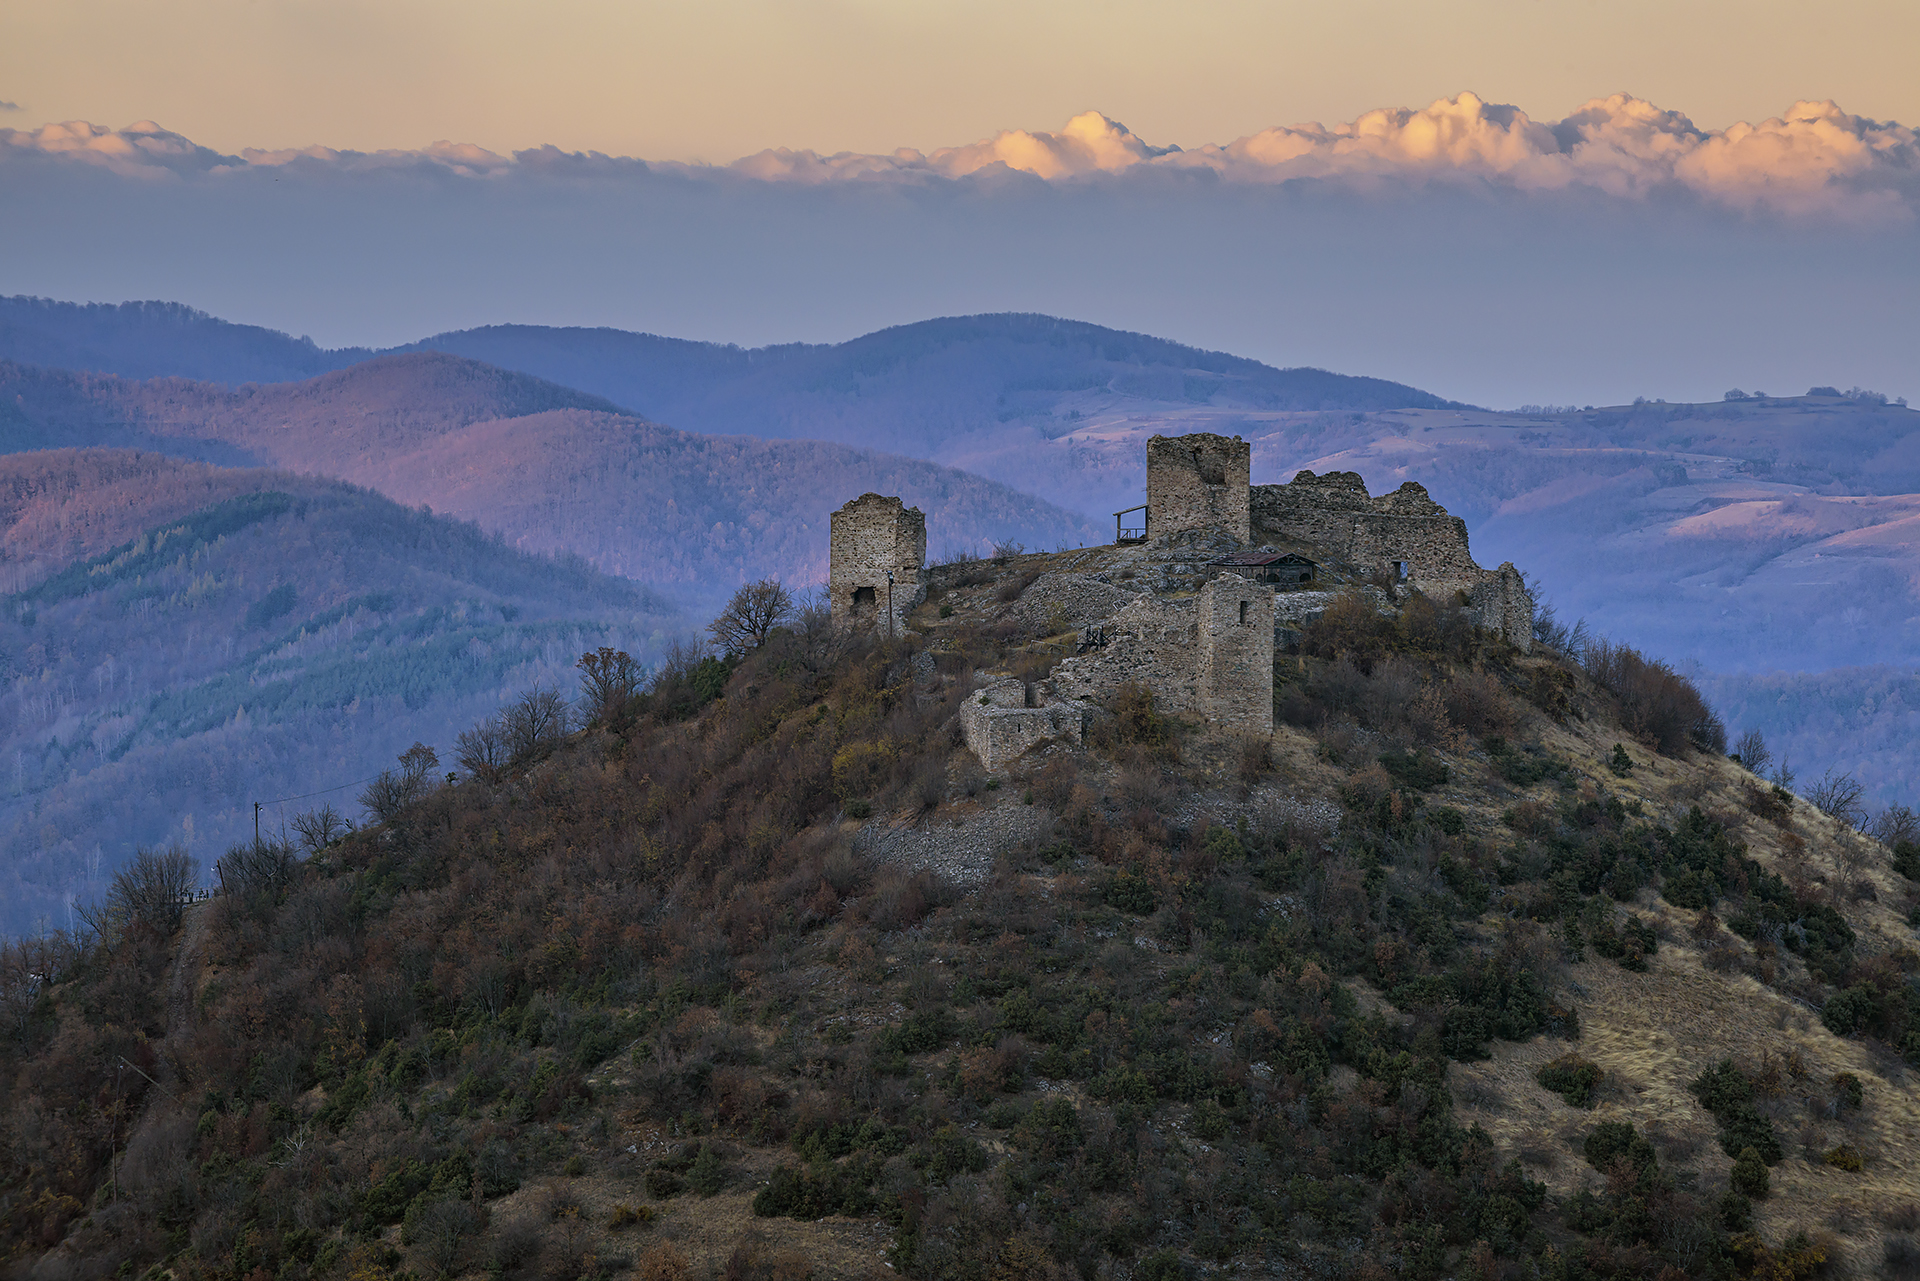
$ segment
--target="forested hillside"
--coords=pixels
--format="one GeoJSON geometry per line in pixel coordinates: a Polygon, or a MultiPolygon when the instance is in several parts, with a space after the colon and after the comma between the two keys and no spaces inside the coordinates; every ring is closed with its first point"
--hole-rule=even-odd
{"type": "Polygon", "coordinates": [[[138,379],[171,376],[233,384],[296,381],[364,360],[374,353],[360,349],[329,351],[277,331],[229,322],[177,303],[147,302],[77,304],[36,297],[0,297],[0,359],[35,365],[91,371],[138,379]]]}
{"type": "Polygon", "coordinates": [[[143,382],[0,364],[0,442],[80,445],[135,440],[167,453],[222,457],[334,476],[474,522],[523,549],[578,554],[606,572],[624,575],[712,609],[741,583],[772,574],[800,585],[825,580],[828,515],[847,500],[869,490],[896,494],[925,510],[934,547],[984,552],[995,544],[1078,545],[1102,537],[1102,526],[1018,491],[945,466],[828,443],[706,436],[660,426],[583,393],[462,358],[429,352],[385,357],[301,383],[229,388],[169,378],[143,382]]]}
{"type": "MultiPolygon", "coordinates": [[[[72,896],[93,897],[138,844],[177,842],[205,857],[252,832],[253,803],[359,781],[416,739],[447,746],[462,727],[533,681],[570,683],[579,652],[609,642],[654,661],[686,624],[674,610],[642,589],[573,562],[517,553],[474,527],[401,507],[364,489],[283,473],[239,472],[105,450],[8,457],[0,471],[0,572],[10,577],[0,619],[0,934],[28,930],[37,919],[66,924],[72,896]]],[[[264,815],[270,831],[290,813],[276,804],[264,815]]],[[[332,796],[348,812],[351,790],[332,796]]]]}
{"type": "Polygon", "coordinates": [[[642,688],[602,664],[583,732],[515,747],[484,727],[450,780],[412,754],[368,792],[383,821],[344,838],[241,847],[221,861],[215,899],[181,911],[164,857],[121,879],[86,929],[11,946],[0,970],[0,1251],[21,1273],[246,1278],[939,1278],[1032,1281],[1244,1275],[1642,1279],[1905,1275],[1917,1256],[1920,1000],[1912,983],[1920,846],[1872,844],[1721,757],[1687,682],[1622,650],[1522,655],[1422,597],[1390,619],[1356,596],[1313,623],[1279,667],[1282,725],[1269,742],[1217,735],[1163,716],[1146,690],[1120,689],[1082,749],[1054,743],[990,777],[957,744],[954,718],[980,671],[1043,674],[1064,640],[1022,626],[1016,600],[1047,557],[986,566],[919,610],[914,641],[876,648],[804,620],[734,660],[668,668],[642,688]]]}
{"type": "Polygon", "coordinates": [[[795,344],[747,350],[610,330],[501,325],[437,335],[413,345],[415,349],[453,352],[593,391],[674,426],[697,431],[830,440],[949,461],[967,448],[965,440],[1018,421],[1058,436],[1094,408],[1200,406],[1261,411],[1367,410],[1460,407],[1423,391],[1388,381],[1305,368],[1277,369],[1253,360],[1081,322],[1040,315],[1013,313],[944,318],[893,327],[838,344],[795,344]]]}

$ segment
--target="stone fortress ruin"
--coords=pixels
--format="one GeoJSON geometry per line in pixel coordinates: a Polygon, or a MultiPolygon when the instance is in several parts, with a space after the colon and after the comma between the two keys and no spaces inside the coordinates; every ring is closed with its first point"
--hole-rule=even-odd
{"type": "MultiPolygon", "coordinates": [[[[1241,438],[1201,433],[1148,441],[1146,506],[1132,529],[1118,512],[1115,545],[1041,557],[1008,613],[1042,635],[1079,633],[1078,652],[1063,658],[1043,681],[986,675],[960,713],[966,743],[990,770],[1045,742],[1080,743],[1095,707],[1129,683],[1146,687],[1163,710],[1248,737],[1273,734],[1274,660],[1343,593],[1359,592],[1388,614],[1418,591],[1437,603],[1464,608],[1476,624],[1526,651],[1531,641],[1532,603],[1513,564],[1483,570],[1470,556],[1465,521],[1451,515],[1413,481],[1375,498],[1357,472],[1299,473],[1288,484],[1250,484],[1250,447],[1241,438]]],[[[832,514],[832,613],[838,625],[905,632],[908,616],[932,588],[949,587],[978,566],[924,567],[925,517],[895,499],[868,493],[832,514]]]]}
{"type": "Polygon", "coordinates": [[[906,508],[901,499],[869,492],[848,502],[830,516],[830,565],[829,588],[831,617],[837,626],[860,629],[871,628],[896,636],[904,632],[907,615],[925,599],[927,585],[925,516],[918,508],[906,508]]]}

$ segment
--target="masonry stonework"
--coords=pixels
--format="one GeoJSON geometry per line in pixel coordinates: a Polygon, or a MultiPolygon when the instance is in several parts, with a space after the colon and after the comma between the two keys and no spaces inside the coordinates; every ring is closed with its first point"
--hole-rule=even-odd
{"type": "Polygon", "coordinates": [[[907,616],[926,596],[925,548],[926,542],[925,516],[919,509],[905,507],[901,499],[868,492],[831,514],[829,595],[833,622],[842,628],[890,630],[896,636],[904,632],[907,616]],[[891,596],[892,616],[887,613],[891,596]]]}
{"type": "Polygon", "coordinates": [[[1160,710],[1178,714],[1197,712],[1194,654],[1196,625],[1193,599],[1171,601],[1144,594],[1115,613],[1103,626],[1105,645],[1062,661],[1050,677],[1056,693],[1066,698],[1102,701],[1111,697],[1123,684],[1135,683],[1152,691],[1160,710]]]}
{"type": "Polygon", "coordinates": [[[1007,678],[979,689],[963,703],[960,716],[965,742],[988,770],[998,769],[1028,751],[1047,742],[1083,743],[1087,707],[1077,700],[1041,697],[1040,706],[1027,706],[1027,687],[1017,679],[1007,678]]]}
{"type": "Polygon", "coordinates": [[[1480,568],[1471,557],[1465,521],[1448,513],[1417,482],[1406,482],[1389,494],[1371,497],[1361,476],[1352,472],[1314,473],[1302,470],[1288,484],[1255,486],[1250,492],[1250,524],[1253,541],[1280,546],[1315,548],[1363,574],[1375,574],[1419,590],[1438,603],[1448,604],[1464,596],[1479,625],[1500,632],[1524,652],[1531,643],[1531,601],[1511,564],[1493,572],[1480,568]]]}
{"type": "Polygon", "coordinates": [[[1220,531],[1244,544],[1249,541],[1250,446],[1240,438],[1207,433],[1196,433],[1177,437],[1153,436],[1147,446],[1148,537],[1153,539],[1190,530],[1220,531]]]}
{"type": "MultiPolygon", "coordinates": [[[[1035,636],[1079,632],[1079,653],[1061,660],[1045,680],[1031,685],[1006,677],[988,681],[963,703],[959,718],[966,743],[989,769],[998,769],[1039,746],[1082,743],[1088,716],[1126,684],[1144,686],[1167,714],[1200,718],[1241,735],[1273,733],[1273,668],[1277,644],[1291,644],[1338,599],[1355,594],[1389,617],[1417,590],[1439,605],[1462,607],[1476,624],[1524,650],[1530,648],[1533,604],[1522,576],[1510,562],[1488,571],[1472,560],[1466,526],[1413,481],[1376,498],[1356,472],[1299,473],[1287,485],[1250,485],[1250,447],[1240,438],[1200,433],[1181,437],[1154,436],[1148,443],[1148,544],[1083,572],[1060,565],[1029,578],[1000,620],[1035,636]],[[1315,577],[1280,590],[1252,576],[1290,550],[1315,563],[1315,577]]],[[[971,564],[925,570],[925,517],[898,498],[869,493],[844,505],[831,519],[830,605],[836,626],[904,632],[907,619],[936,579],[942,591],[980,584],[971,564]]]]}
{"type": "Polygon", "coordinates": [[[1232,574],[1223,574],[1205,584],[1198,597],[1195,689],[1199,711],[1209,720],[1246,734],[1267,736],[1273,733],[1273,670],[1275,650],[1274,593],[1272,587],[1232,574]]]}

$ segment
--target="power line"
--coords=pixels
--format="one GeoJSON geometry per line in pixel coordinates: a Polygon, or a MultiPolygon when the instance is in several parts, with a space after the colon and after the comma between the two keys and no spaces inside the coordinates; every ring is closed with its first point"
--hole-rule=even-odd
{"type": "Polygon", "coordinates": [[[257,805],[264,806],[305,799],[338,791],[370,782],[380,776],[376,775],[367,778],[304,794],[257,802],[257,805]]]}

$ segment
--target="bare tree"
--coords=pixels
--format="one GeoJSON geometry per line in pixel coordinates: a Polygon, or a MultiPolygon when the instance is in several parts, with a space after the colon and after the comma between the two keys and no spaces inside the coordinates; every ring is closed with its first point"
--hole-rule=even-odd
{"type": "Polygon", "coordinates": [[[503,723],[510,762],[516,764],[528,762],[552,750],[571,730],[570,706],[557,690],[536,684],[524,693],[506,710],[503,723]]]}
{"type": "Polygon", "coordinates": [[[1733,753],[1746,770],[1757,777],[1765,777],[1767,768],[1774,758],[1759,729],[1747,729],[1733,745],[1733,753]]]}
{"type": "Polygon", "coordinates": [[[1920,818],[1910,806],[1894,805],[1883,810],[1866,829],[1869,835],[1890,849],[1901,843],[1911,843],[1920,844],[1920,818]]]}
{"type": "Polygon", "coordinates": [[[38,935],[12,940],[0,939],[0,1029],[15,1036],[25,1031],[40,995],[48,985],[61,979],[82,954],[80,940],[64,930],[43,930],[38,935]]]}
{"type": "Polygon", "coordinates": [[[198,884],[198,863],[181,847],[175,846],[163,851],[138,849],[132,862],[115,874],[105,901],[89,921],[109,943],[136,919],[169,934],[178,928],[185,908],[198,884]]]}
{"type": "Polygon", "coordinates": [[[1788,757],[1782,757],[1779,764],[1768,779],[1769,782],[1785,791],[1792,792],[1797,779],[1797,772],[1792,768],[1788,757]]]}
{"type": "Polygon", "coordinates": [[[1819,809],[1834,818],[1852,827],[1860,827],[1866,818],[1862,801],[1864,786],[1849,773],[1839,773],[1830,768],[1809,791],[1807,799],[1819,809]]]}
{"type": "Polygon", "coordinates": [[[292,846],[286,842],[263,839],[233,846],[215,863],[223,893],[232,894],[276,893],[290,881],[295,860],[292,846]]]}
{"type": "Polygon", "coordinates": [[[318,809],[299,814],[290,823],[303,846],[309,854],[318,853],[345,835],[349,829],[343,816],[329,802],[318,809]]]}
{"type": "Polygon", "coordinates": [[[727,654],[743,654],[762,645],[774,629],[788,620],[793,612],[793,600],[785,587],[777,580],[769,578],[745,585],[736,592],[727,606],[709,625],[707,629],[717,647],[727,654]]]}
{"type": "Polygon", "coordinates": [[[424,798],[430,789],[429,774],[438,764],[437,753],[429,746],[417,742],[399,757],[399,768],[382,771],[360,795],[360,804],[379,823],[390,823],[409,807],[424,798]]]}
{"type": "Polygon", "coordinates": [[[509,757],[505,727],[501,718],[494,716],[461,733],[456,742],[456,757],[460,765],[472,776],[490,785],[498,783],[504,775],[509,757]]]}
{"type": "Polygon", "coordinates": [[[1584,618],[1570,625],[1559,617],[1557,608],[1547,600],[1544,587],[1536,577],[1522,571],[1522,586],[1532,604],[1531,630],[1534,641],[1577,661],[1591,636],[1584,618]]]}
{"type": "Polygon", "coordinates": [[[593,720],[605,723],[616,718],[639,691],[642,675],[640,667],[628,653],[603,646],[595,652],[582,655],[577,664],[582,674],[583,703],[588,716],[593,720]]]}

